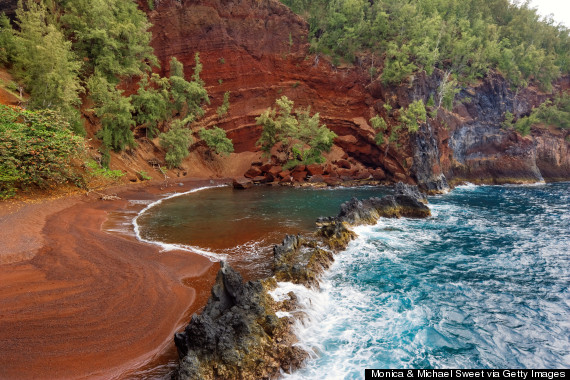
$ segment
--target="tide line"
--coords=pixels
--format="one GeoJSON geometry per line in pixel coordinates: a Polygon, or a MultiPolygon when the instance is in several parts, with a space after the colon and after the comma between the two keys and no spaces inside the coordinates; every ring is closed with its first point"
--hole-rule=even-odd
{"type": "Polygon", "coordinates": [[[162,251],[181,250],[196,253],[210,259],[210,261],[215,262],[225,260],[227,256],[202,249],[198,247],[178,244],[173,244],[157,241],[149,240],[142,237],[140,231],[140,226],[138,223],[138,218],[152,208],[159,205],[166,200],[186,195],[200,191],[228,186],[224,184],[225,185],[210,186],[206,186],[193,189],[186,192],[172,194],[149,204],[133,218],[132,223],[136,238],[140,241],[146,243],[160,246],[162,251]]]}

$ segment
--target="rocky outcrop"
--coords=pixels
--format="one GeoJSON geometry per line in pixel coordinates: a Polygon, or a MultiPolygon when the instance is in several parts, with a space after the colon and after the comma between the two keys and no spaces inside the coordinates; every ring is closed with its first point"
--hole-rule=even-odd
{"type": "Polygon", "coordinates": [[[241,275],[232,269],[228,264],[221,262],[221,266],[207,304],[200,316],[195,314],[183,332],[175,334],[174,340],[180,357],[179,366],[173,378],[180,379],[247,379],[276,378],[282,370],[287,371],[298,368],[306,356],[305,352],[294,346],[295,338],[291,331],[287,319],[279,319],[275,313],[276,305],[267,292],[270,282],[252,281],[244,283],[241,275]]]}
{"type": "MultiPolygon", "coordinates": [[[[530,136],[524,137],[512,129],[506,129],[502,127],[506,111],[510,112],[517,118],[526,116],[537,106],[553,95],[543,93],[533,86],[517,91],[513,90],[505,79],[497,73],[491,72],[476,85],[464,87],[457,96],[453,111],[439,110],[437,119],[429,118],[416,132],[409,135],[407,141],[403,141],[403,149],[409,149],[413,159],[410,175],[425,192],[434,193],[446,190],[449,182],[455,184],[467,181],[477,183],[523,183],[569,179],[568,153],[569,147],[568,132],[542,126],[534,128],[530,136]]],[[[441,71],[436,70],[431,77],[422,72],[415,76],[412,83],[394,87],[384,87],[378,80],[368,87],[371,94],[377,99],[375,109],[379,110],[384,102],[389,102],[394,107],[405,107],[417,98],[427,102],[430,96],[437,98],[437,91],[443,76],[441,71]]],[[[568,79],[564,78],[556,84],[556,91],[569,91],[568,79]]]]}
{"type": "Polygon", "coordinates": [[[293,321],[289,318],[278,318],[277,311],[290,311],[296,308],[294,295],[290,294],[289,299],[278,303],[267,293],[276,286],[276,281],[287,281],[311,287],[318,287],[318,279],[322,273],[334,260],[333,252],[344,249],[356,235],[349,227],[358,225],[375,223],[381,216],[392,217],[408,216],[413,217],[428,217],[430,212],[417,188],[399,184],[394,195],[360,201],[355,198],[343,204],[337,217],[319,218],[317,231],[312,237],[286,236],[282,243],[274,247],[274,277],[261,281],[252,281],[244,283],[242,277],[223,261],[208,303],[200,315],[195,314],[183,332],[175,334],[174,340],[180,357],[179,366],[174,376],[177,379],[246,379],[275,378],[283,371],[289,371],[299,367],[308,355],[295,345],[296,339],[291,327],[293,321]]]}
{"type": "Polygon", "coordinates": [[[345,249],[356,236],[350,227],[366,224],[374,224],[382,217],[402,217],[425,218],[431,214],[429,208],[424,204],[425,200],[416,187],[399,183],[395,190],[395,194],[379,198],[372,198],[365,200],[352,199],[342,204],[338,215],[334,217],[321,217],[317,221],[316,239],[308,239],[290,235],[285,238],[282,244],[274,247],[274,267],[275,277],[280,281],[287,281],[312,286],[318,285],[318,278],[323,271],[329,267],[333,260],[332,252],[345,249]]]}

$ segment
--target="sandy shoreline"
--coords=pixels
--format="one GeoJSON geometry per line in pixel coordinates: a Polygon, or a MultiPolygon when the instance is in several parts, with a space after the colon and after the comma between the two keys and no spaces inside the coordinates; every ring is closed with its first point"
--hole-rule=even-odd
{"type": "Polygon", "coordinates": [[[77,195],[49,201],[3,208],[0,213],[0,347],[0,375],[3,379],[110,378],[123,378],[156,359],[172,344],[173,333],[187,321],[189,315],[206,302],[218,265],[203,257],[185,252],[159,252],[159,247],[139,242],[129,237],[105,232],[100,228],[109,212],[125,209],[130,199],[159,199],[163,193],[181,192],[211,184],[209,180],[188,180],[182,184],[160,190],[161,185],[119,189],[120,201],[100,201],[93,196],[77,195]]]}

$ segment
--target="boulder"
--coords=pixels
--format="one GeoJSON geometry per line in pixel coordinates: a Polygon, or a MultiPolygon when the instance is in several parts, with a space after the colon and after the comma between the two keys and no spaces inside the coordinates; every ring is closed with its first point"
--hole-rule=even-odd
{"type": "Polygon", "coordinates": [[[348,160],[344,159],[340,159],[335,162],[338,167],[340,168],[351,169],[352,166],[348,160]]]}
{"type": "Polygon", "coordinates": [[[275,177],[277,177],[282,171],[282,166],[272,166],[267,172],[275,177]]]}
{"type": "Polygon", "coordinates": [[[313,183],[321,183],[325,182],[325,180],[323,176],[321,175],[314,175],[310,177],[308,182],[313,183]]]}
{"type": "Polygon", "coordinates": [[[301,164],[299,165],[298,165],[294,168],[293,168],[292,172],[301,172],[306,171],[306,166],[301,164]]]}
{"type": "Polygon", "coordinates": [[[273,166],[273,164],[272,163],[268,163],[263,165],[260,167],[260,170],[264,173],[269,172],[269,171],[273,166]]]}
{"type": "Polygon", "coordinates": [[[239,178],[234,178],[232,182],[233,188],[238,189],[247,189],[251,187],[252,187],[253,183],[251,180],[243,177],[239,178]]]}
{"type": "Polygon", "coordinates": [[[283,179],[289,179],[291,175],[291,171],[289,170],[284,170],[278,174],[278,178],[279,177],[283,179]]]}
{"type": "Polygon", "coordinates": [[[380,168],[375,168],[377,169],[369,169],[369,172],[374,180],[382,180],[386,179],[386,175],[384,171],[380,168]]]}
{"type": "Polygon", "coordinates": [[[273,178],[269,178],[266,176],[263,175],[259,176],[252,178],[253,183],[265,183],[270,182],[274,179],[273,178]]]}
{"type": "Polygon", "coordinates": [[[325,176],[324,181],[328,186],[337,186],[341,184],[343,182],[337,177],[326,177],[325,176]]]}
{"type": "Polygon", "coordinates": [[[291,175],[296,182],[303,182],[305,179],[307,175],[307,171],[294,171],[291,175]]]}
{"type": "Polygon", "coordinates": [[[243,175],[247,178],[252,178],[257,177],[262,175],[263,173],[259,166],[253,166],[243,175]]]}
{"type": "Polygon", "coordinates": [[[306,165],[306,169],[309,175],[313,176],[317,175],[321,175],[324,174],[324,169],[322,165],[316,164],[306,165]]]}
{"type": "Polygon", "coordinates": [[[363,180],[371,178],[371,175],[369,171],[364,169],[358,169],[353,175],[353,179],[359,180],[363,180]]]}

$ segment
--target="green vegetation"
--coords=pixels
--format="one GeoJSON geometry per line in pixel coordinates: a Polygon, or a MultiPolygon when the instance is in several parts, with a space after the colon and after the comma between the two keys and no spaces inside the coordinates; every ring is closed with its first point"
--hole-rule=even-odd
{"type": "Polygon", "coordinates": [[[560,129],[570,129],[570,94],[562,94],[555,97],[553,101],[548,100],[544,102],[538,107],[533,109],[533,110],[529,116],[519,118],[514,124],[513,121],[514,118],[511,112],[505,112],[505,120],[502,125],[507,128],[513,127],[524,136],[529,134],[533,125],[541,124],[550,125],[560,129]]]}
{"type": "Polygon", "coordinates": [[[230,91],[226,91],[224,94],[223,102],[222,103],[217,109],[217,113],[218,117],[221,117],[228,113],[230,106],[229,99],[230,95],[230,91]]]}
{"type": "Polygon", "coordinates": [[[206,89],[204,87],[204,83],[200,78],[200,74],[202,70],[202,64],[200,63],[199,54],[196,52],[195,59],[196,64],[194,69],[194,73],[190,82],[185,79],[184,72],[184,65],[175,58],[177,57],[172,57],[170,63],[170,91],[174,110],[183,118],[187,116],[203,116],[205,111],[201,108],[203,103],[209,104],[210,103],[206,89]]]}
{"type": "MultiPolygon", "coordinates": [[[[150,45],[151,35],[148,31],[150,25],[144,13],[138,9],[136,2],[129,0],[62,0],[53,5],[54,1],[43,1],[51,6],[50,15],[54,20],[53,25],[61,25],[61,30],[65,32],[69,40],[73,42],[73,49],[77,56],[82,58],[84,66],[82,70],[84,79],[94,74],[102,76],[110,82],[117,84],[121,78],[138,76],[150,70],[151,66],[157,66],[158,62],[150,45]],[[57,14],[63,15],[57,19],[57,14]]],[[[30,0],[25,0],[29,4],[34,2],[30,0]]]]}
{"type": "Polygon", "coordinates": [[[179,120],[175,120],[172,124],[170,130],[167,132],[163,133],[159,136],[160,140],[160,145],[167,151],[165,159],[169,167],[179,167],[183,159],[187,157],[189,153],[188,148],[192,141],[191,133],[189,129],[186,128],[183,122],[179,120]]]}
{"type": "Polygon", "coordinates": [[[459,83],[469,82],[481,77],[491,68],[497,69],[510,80],[513,86],[524,87],[532,80],[539,82],[544,89],[550,89],[552,81],[560,75],[570,73],[570,39],[568,29],[549,20],[542,20],[528,2],[511,2],[507,0],[413,0],[409,1],[391,0],[374,1],[356,0],[281,0],[289,7],[306,18],[310,27],[310,40],[312,52],[333,55],[333,63],[340,56],[354,63],[358,53],[370,52],[384,58],[384,70],[381,75],[382,81],[389,84],[400,83],[417,71],[425,70],[429,76],[436,67],[445,73],[443,83],[450,79],[449,74],[454,74],[459,83]]]}
{"type": "Polygon", "coordinates": [[[4,15],[1,22],[2,28],[1,48],[4,53],[2,59],[5,63],[11,63],[13,73],[30,95],[30,100],[28,105],[29,109],[54,109],[67,118],[70,123],[72,129],[79,133],[83,132],[76,107],[80,104],[79,94],[84,91],[80,84],[79,72],[81,65],[72,49],[72,43],[66,39],[62,31],[50,22],[50,15],[44,3],[26,2],[26,8],[21,2],[16,12],[18,30],[12,30],[7,19],[4,15]]]}
{"type": "Polygon", "coordinates": [[[136,173],[143,179],[141,180],[145,181],[152,180],[152,177],[148,175],[148,173],[144,171],[140,171],[136,173]]]}
{"type": "Polygon", "coordinates": [[[287,154],[286,169],[301,164],[323,163],[324,159],[322,153],[326,151],[330,151],[336,134],[328,129],[324,124],[320,125],[320,117],[318,113],[310,117],[310,109],[293,111],[294,102],[284,96],[276,101],[276,108],[267,109],[255,122],[263,127],[262,135],[256,144],[267,154],[276,144],[280,144],[280,149],[287,154]]]}
{"type": "MultiPolygon", "coordinates": [[[[154,138],[162,129],[171,129],[160,137],[160,143],[167,151],[168,166],[178,166],[183,158],[187,156],[190,139],[188,124],[205,113],[203,104],[209,104],[208,94],[200,77],[202,65],[196,53],[194,72],[190,80],[186,80],[183,65],[174,57],[170,62],[170,75],[167,79],[151,73],[151,68],[159,65],[150,43],[149,22],[135,0],[21,0],[18,4],[14,29],[6,16],[0,14],[0,63],[10,70],[16,81],[13,91],[25,90],[30,96],[28,103],[23,105],[33,113],[21,114],[28,120],[38,114],[57,119],[57,125],[68,130],[59,132],[71,134],[74,138],[85,133],[79,110],[82,99],[86,99],[102,125],[96,136],[101,139],[102,168],[86,168],[105,176],[114,175],[109,169],[111,149],[117,152],[136,147],[133,130],[137,125],[145,129],[148,138],[154,138]],[[138,91],[129,97],[125,95],[119,84],[135,84],[138,79],[138,91]]],[[[26,179],[5,161],[2,165],[2,193],[12,192],[14,186],[43,185],[43,181],[26,179]]],[[[14,136],[21,132],[21,123],[12,122],[0,126],[3,130],[14,129],[14,136]]],[[[224,115],[229,110],[229,92],[225,97],[221,111],[224,115]]],[[[148,7],[152,10],[156,2],[148,1],[148,7]]],[[[40,160],[29,162],[40,165],[40,160]]]]}
{"type": "Polygon", "coordinates": [[[88,173],[93,176],[98,176],[113,180],[117,180],[123,177],[124,173],[119,170],[112,170],[99,164],[95,160],[90,160],[85,163],[88,173]]]}
{"type": "Polygon", "coordinates": [[[234,148],[232,140],[226,136],[226,131],[216,126],[210,129],[201,128],[198,133],[200,138],[204,141],[209,148],[218,155],[226,156],[233,152],[234,148]]]}
{"type": "Polygon", "coordinates": [[[135,125],[132,115],[134,109],[131,104],[129,98],[122,96],[122,91],[118,89],[103,76],[92,76],[89,80],[87,84],[91,97],[95,105],[94,112],[101,119],[102,128],[99,132],[98,136],[103,141],[104,147],[119,151],[123,150],[127,147],[132,148],[136,145],[134,139],[131,127],[135,125]]]}
{"type": "Polygon", "coordinates": [[[131,96],[131,100],[135,115],[134,118],[137,124],[146,126],[146,134],[148,138],[154,138],[158,133],[158,124],[168,119],[170,115],[170,94],[169,92],[170,84],[167,78],[162,78],[156,74],[152,74],[150,81],[147,75],[143,76],[139,83],[139,88],[137,93],[131,96]]]}
{"type": "Polygon", "coordinates": [[[416,100],[410,104],[408,108],[403,108],[400,110],[399,119],[409,131],[413,133],[418,131],[420,123],[426,123],[426,110],[424,104],[422,100],[416,100]]]}
{"type": "Polygon", "coordinates": [[[385,132],[387,128],[387,124],[385,120],[381,116],[377,115],[370,119],[370,122],[373,128],[379,132],[375,135],[374,139],[377,145],[382,145],[384,142],[384,132],[385,132]]]}
{"type": "Polygon", "coordinates": [[[84,152],[83,139],[71,132],[68,122],[56,111],[50,110],[31,111],[0,105],[0,198],[8,198],[14,195],[17,188],[28,188],[34,186],[45,188],[51,185],[69,182],[79,183],[72,164],[73,158],[80,157],[84,152]]]}

